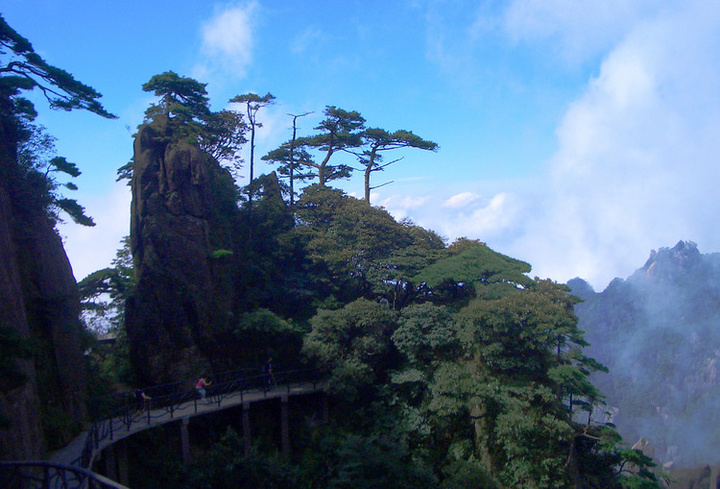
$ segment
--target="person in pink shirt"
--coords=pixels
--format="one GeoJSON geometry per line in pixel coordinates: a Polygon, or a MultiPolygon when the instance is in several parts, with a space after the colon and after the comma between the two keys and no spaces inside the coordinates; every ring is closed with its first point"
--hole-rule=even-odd
{"type": "Polygon", "coordinates": [[[206,395],[206,392],[205,387],[211,385],[211,382],[208,382],[205,377],[201,377],[196,384],[195,388],[200,396],[201,399],[205,399],[206,395]]]}

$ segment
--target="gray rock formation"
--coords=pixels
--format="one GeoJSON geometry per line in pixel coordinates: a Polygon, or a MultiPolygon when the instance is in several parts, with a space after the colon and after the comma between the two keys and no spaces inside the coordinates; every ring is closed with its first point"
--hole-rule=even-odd
{"type": "Polygon", "coordinates": [[[218,251],[233,252],[233,230],[236,225],[235,187],[231,176],[215,160],[187,142],[168,143],[166,128],[159,122],[140,127],[135,140],[131,216],[131,241],[137,288],[127,303],[126,322],[132,362],[146,383],[163,383],[200,375],[211,368],[212,344],[228,330],[233,314],[234,289],[232,260],[219,259],[218,251]]]}

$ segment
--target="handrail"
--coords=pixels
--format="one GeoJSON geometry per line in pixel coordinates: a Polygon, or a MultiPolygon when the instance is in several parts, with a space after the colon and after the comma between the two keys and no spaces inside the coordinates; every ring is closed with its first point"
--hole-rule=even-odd
{"type": "MultiPolygon", "coordinates": [[[[138,412],[133,391],[88,400],[89,409],[98,419],[90,426],[81,454],[69,465],[40,461],[0,461],[0,487],[37,487],[59,489],[128,489],[119,483],[91,471],[93,461],[102,441],[113,439],[120,430],[130,431],[133,425],[142,422],[151,425],[153,420],[169,414],[172,420],[178,413],[185,416],[198,414],[198,395],[195,387],[187,389],[189,382],[178,382],[150,387],[142,391],[151,396],[151,402],[138,412]]],[[[211,385],[207,387],[206,402],[220,406],[222,402],[239,396],[242,402],[248,393],[262,393],[265,398],[284,389],[287,394],[291,393],[291,387],[310,384],[316,389],[319,379],[317,369],[288,370],[271,374],[246,375],[256,369],[240,369],[213,375],[211,385]]]]}
{"type": "Polygon", "coordinates": [[[43,461],[27,461],[23,462],[7,461],[0,461],[0,487],[7,488],[21,488],[30,487],[62,489],[128,489],[127,487],[105,477],[80,467],[51,463],[43,461]]]}
{"type": "MultiPolygon", "coordinates": [[[[73,463],[90,470],[96,450],[105,439],[113,440],[116,432],[120,430],[130,431],[133,424],[143,422],[150,426],[153,420],[169,414],[172,420],[178,415],[197,414],[199,399],[195,388],[182,389],[188,382],[178,382],[150,387],[144,390],[152,399],[142,411],[137,411],[133,392],[111,395],[106,398],[117,398],[123,396],[124,404],[107,413],[90,427],[81,455],[73,463]]],[[[213,383],[207,387],[206,401],[220,406],[223,401],[240,396],[241,402],[249,392],[262,392],[266,398],[269,393],[281,385],[289,394],[293,385],[312,383],[313,389],[317,387],[318,373],[316,369],[293,370],[274,373],[269,376],[264,374],[247,377],[239,374],[245,373],[250,369],[242,369],[217,374],[213,376],[213,383]]]]}

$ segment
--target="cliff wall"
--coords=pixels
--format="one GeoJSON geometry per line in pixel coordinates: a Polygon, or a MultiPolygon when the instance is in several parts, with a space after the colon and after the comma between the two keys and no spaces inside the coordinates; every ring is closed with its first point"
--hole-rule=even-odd
{"type": "Polygon", "coordinates": [[[69,441],[79,430],[85,418],[85,373],[80,339],[79,296],[71,267],[53,223],[40,203],[32,194],[17,163],[13,121],[0,119],[0,264],[0,327],[32,345],[32,358],[4,358],[7,368],[22,373],[11,382],[6,376],[0,384],[0,413],[9,423],[0,429],[0,459],[19,460],[40,458],[46,449],[52,449],[69,441]]]}
{"type": "Polygon", "coordinates": [[[233,232],[237,218],[234,184],[231,175],[212,158],[188,142],[172,142],[166,126],[158,121],[140,128],[135,138],[131,214],[131,246],[135,270],[136,290],[126,303],[126,324],[132,362],[143,383],[154,384],[190,378],[206,373],[218,363],[217,347],[229,333],[235,295],[233,261],[221,259],[216,251],[233,252],[233,232]]]}

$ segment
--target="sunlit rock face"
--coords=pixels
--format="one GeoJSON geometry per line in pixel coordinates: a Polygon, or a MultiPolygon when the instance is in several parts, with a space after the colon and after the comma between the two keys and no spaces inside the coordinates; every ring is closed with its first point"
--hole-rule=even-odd
{"type": "Polygon", "coordinates": [[[40,459],[44,451],[66,443],[76,434],[85,419],[85,375],[80,338],[79,297],[74,276],[60,239],[42,206],[22,193],[22,182],[10,176],[17,164],[11,144],[13,137],[7,133],[8,127],[0,123],[0,167],[5,174],[0,179],[0,327],[12,330],[21,338],[31,341],[35,349],[33,359],[12,359],[25,379],[5,375],[0,381],[0,412],[10,425],[0,429],[0,460],[40,459]],[[45,420],[45,444],[41,415],[45,420]]]}
{"type": "Polygon", "coordinates": [[[156,122],[140,127],[135,139],[131,213],[131,243],[137,288],[127,303],[126,322],[132,362],[145,382],[154,384],[191,378],[211,368],[214,346],[220,336],[227,333],[230,324],[234,294],[232,262],[216,258],[216,250],[233,250],[232,232],[236,217],[232,177],[215,160],[192,145],[184,142],[169,143],[162,124],[156,122]]]}

